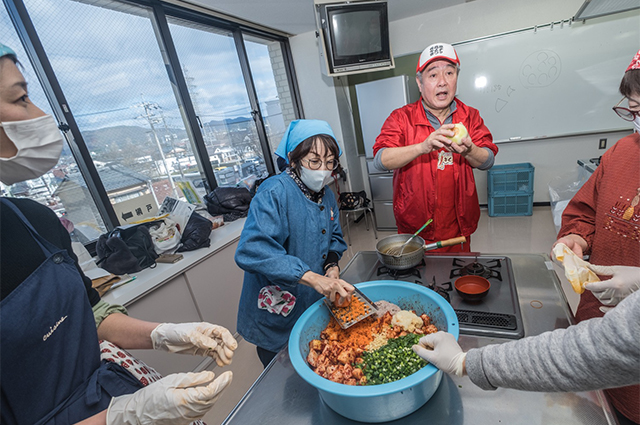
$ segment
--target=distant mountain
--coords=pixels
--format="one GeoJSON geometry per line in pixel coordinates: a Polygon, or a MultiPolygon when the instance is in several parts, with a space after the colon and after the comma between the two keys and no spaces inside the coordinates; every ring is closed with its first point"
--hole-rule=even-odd
{"type": "MultiPolygon", "coordinates": [[[[105,151],[114,149],[129,150],[134,146],[144,152],[144,146],[152,150],[156,149],[150,127],[132,126],[114,126],[93,130],[84,130],[82,134],[90,152],[95,152],[99,154],[105,151]]],[[[232,133],[235,127],[246,127],[247,122],[252,121],[252,117],[238,117],[221,120],[212,120],[205,124],[211,128],[217,128],[230,129],[232,133]]],[[[178,136],[172,140],[177,142],[188,137],[187,133],[184,129],[170,128],[168,130],[161,126],[157,126],[156,131],[165,152],[169,152],[172,148],[171,143],[165,142],[165,135],[168,134],[178,136]]]]}
{"type": "Polygon", "coordinates": [[[221,120],[213,120],[206,122],[206,124],[212,127],[225,126],[232,126],[236,124],[244,123],[248,121],[252,121],[252,117],[235,117],[237,118],[232,118],[221,120]]]}
{"type": "MultiPolygon", "coordinates": [[[[113,127],[107,127],[95,130],[86,130],[82,132],[85,141],[90,151],[99,152],[104,150],[108,147],[112,148],[115,147],[122,149],[129,147],[133,144],[139,146],[149,143],[150,137],[154,137],[150,133],[151,129],[147,127],[131,126],[115,126],[113,127]]],[[[172,146],[164,143],[164,137],[167,133],[171,135],[175,134],[177,137],[176,141],[186,138],[188,133],[183,129],[169,128],[168,131],[163,127],[157,127],[156,130],[158,136],[165,149],[170,150],[172,146]]]]}
{"type": "MultiPolygon", "coordinates": [[[[107,127],[95,130],[87,130],[82,132],[84,138],[87,143],[97,142],[100,143],[124,141],[137,142],[150,140],[148,135],[151,131],[150,127],[130,126],[116,126],[112,127],[107,127]]],[[[156,127],[156,131],[161,141],[165,134],[177,134],[178,140],[186,137],[187,135],[184,129],[169,128],[168,131],[163,127],[156,127]]]]}

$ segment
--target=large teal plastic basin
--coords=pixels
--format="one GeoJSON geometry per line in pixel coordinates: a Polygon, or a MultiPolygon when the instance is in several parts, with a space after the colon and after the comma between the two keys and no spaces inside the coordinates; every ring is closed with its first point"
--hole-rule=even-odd
{"type": "MultiPolygon", "coordinates": [[[[370,423],[386,422],[400,418],[410,414],[425,404],[437,390],[442,378],[442,372],[430,364],[409,377],[387,384],[368,386],[352,386],[336,383],[315,374],[305,360],[309,352],[309,342],[314,339],[319,339],[321,331],[326,327],[331,315],[321,299],[303,313],[296,323],[290,336],[288,350],[293,367],[304,380],[317,389],[321,398],[328,406],[341,415],[353,420],[370,423]]],[[[355,285],[373,301],[384,300],[394,303],[406,310],[414,310],[419,314],[426,313],[439,330],[450,332],[458,339],[459,333],[459,325],[455,312],[449,303],[435,292],[416,284],[396,281],[371,281],[355,285]]]]}

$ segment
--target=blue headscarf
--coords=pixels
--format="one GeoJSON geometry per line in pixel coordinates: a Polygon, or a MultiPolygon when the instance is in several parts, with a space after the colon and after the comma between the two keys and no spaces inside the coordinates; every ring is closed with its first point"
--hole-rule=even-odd
{"type": "Polygon", "coordinates": [[[5,45],[1,43],[0,44],[0,58],[4,57],[5,56],[12,56],[15,58],[17,58],[17,56],[15,52],[12,49],[5,45]]]}
{"type": "MultiPolygon", "coordinates": [[[[318,120],[310,120],[303,119],[292,121],[284,135],[275,153],[286,161],[287,165],[289,162],[288,154],[294,150],[298,145],[308,138],[316,135],[325,134],[330,136],[335,140],[337,145],[337,140],[330,126],[326,121],[318,120]]],[[[338,144],[339,156],[343,155],[339,145],[338,144]]]]}

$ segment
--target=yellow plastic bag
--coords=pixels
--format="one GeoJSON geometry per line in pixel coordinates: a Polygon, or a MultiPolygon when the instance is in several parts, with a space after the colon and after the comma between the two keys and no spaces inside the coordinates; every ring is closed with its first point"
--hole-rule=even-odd
{"type": "Polygon", "coordinates": [[[571,284],[573,289],[576,293],[581,294],[585,291],[584,285],[587,283],[601,281],[593,271],[589,269],[589,263],[578,256],[564,244],[560,243],[553,248],[553,253],[555,257],[561,264],[564,268],[566,277],[571,284]]]}

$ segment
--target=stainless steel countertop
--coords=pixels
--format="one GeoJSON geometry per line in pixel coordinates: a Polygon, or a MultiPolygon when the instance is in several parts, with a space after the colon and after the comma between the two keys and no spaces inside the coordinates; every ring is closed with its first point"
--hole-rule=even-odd
{"type": "MultiPolygon", "coordinates": [[[[409,425],[414,424],[482,425],[487,424],[541,424],[585,425],[618,424],[602,391],[575,393],[547,393],[527,392],[500,388],[495,391],[484,391],[472,384],[468,377],[459,378],[445,375],[440,386],[432,398],[421,408],[407,417],[388,423],[409,425]]],[[[260,376],[222,425],[243,425],[257,423],[265,425],[323,425],[362,424],[343,417],[333,411],[322,402],[316,389],[304,381],[294,370],[286,349],[281,351],[260,376]]],[[[525,330],[525,336],[530,336],[554,329],[567,327],[574,320],[557,276],[548,256],[540,254],[498,254],[508,256],[512,262],[525,330]]],[[[356,283],[353,277],[370,262],[375,263],[377,256],[374,251],[364,251],[356,254],[344,271],[342,275],[348,282],[356,283]]],[[[471,348],[506,342],[510,340],[464,335],[460,335],[459,343],[465,351],[471,348]]]]}

